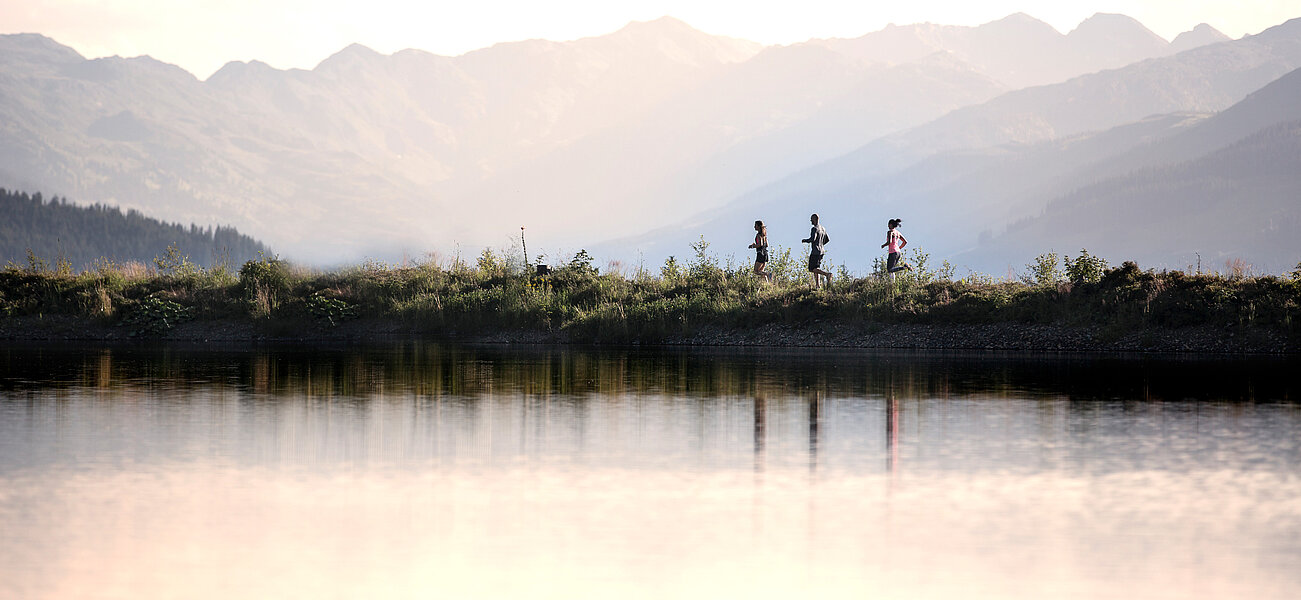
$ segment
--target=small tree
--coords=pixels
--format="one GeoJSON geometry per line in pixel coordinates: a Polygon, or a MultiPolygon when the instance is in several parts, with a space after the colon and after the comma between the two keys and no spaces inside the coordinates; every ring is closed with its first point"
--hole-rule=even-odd
{"type": "Polygon", "coordinates": [[[682,274],[682,270],[675,257],[671,255],[666,259],[664,264],[661,268],[661,276],[664,280],[672,282],[681,278],[682,274]]]}
{"type": "Polygon", "coordinates": [[[800,274],[799,266],[791,254],[791,249],[780,246],[772,246],[770,249],[770,261],[768,264],[768,269],[773,275],[774,281],[789,282],[797,278],[800,274]]]}
{"type": "Polygon", "coordinates": [[[694,259],[689,266],[690,274],[695,277],[699,277],[714,274],[719,271],[718,258],[707,251],[710,245],[705,239],[702,234],[697,241],[690,245],[695,255],[694,259]]]}
{"type": "Polygon", "coordinates": [[[593,258],[585,249],[581,249],[571,260],[565,268],[577,274],[596,276],[598,271],[593,265],[593,258]]]}
{"type": "Polygon", "coordinates": [[[1098,283],[1108,267],[1107,261],[1101,257],[1093,256],[1088,253],[1086,249],[1082,249],[1079,256],[1074,259],[1067,257],[1065,261],[1067,278],[1073,283],[1098,283]]]}
{"type": "Polygon", "coordinates": [[[946,259],[942,261],[940,268],[936,271],[936,277],[939,281],[948,282],[952,282],[956,270],[955,266],[946,259]]]}
{"type": "MultiPolygon", "coordinates": [[[[1058,266],[1059,257],[1057,253],[1051,251],[1047,253],[1038,255],[1034,262],[1026,265],[1027,273],[1021,277],[1025,284],[1040,286],[1049,286],[1054,285],[1062,279],[1063,272],[1058,266]]],[[[1070,262],[1068,257],[1064,262],[1068,267],[1070,262]]]]}
{"type": "Polygon", "coordinates": [[[46,260],[36,255],[31,248],[27,248],[26,254],[29,267],[28,272],[32,274],[45,274],[49,273],[49,267],[46,260]]]}
{"type": "Polygon", "coordinates": [[[503,265],[501,260],[491,248],[485,247],[477,260],[477,268],[482,274],[491,276],[497,274],[503,270],[503,265]]]}
{"type": "Polygon", "coordinates": [[[188,255],[182,254],[177,245],[174,243],[168,245],[163,254],[155,257],[154,262],[159,274],[165,276],[179,276],[194,273],[197,269],[196,265],[189,261],[188,255]]]}

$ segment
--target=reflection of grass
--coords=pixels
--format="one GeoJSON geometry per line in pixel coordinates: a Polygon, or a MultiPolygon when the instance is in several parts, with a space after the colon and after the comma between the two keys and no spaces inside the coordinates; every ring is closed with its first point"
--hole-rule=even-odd
{"type": "Polygon", "coordinates": [[[328,272],[310,272],[267,257],[244,265],[237,274],[224,269],[194,269],[144,273],[107,264],[79,274],[50,269],[11,267],[0,272],[0,315],[68,314],[115,324],[148,301],[175,303],[195,320],[258,319],[280,328],[290,323],[326,327],[350,318],[400,321],[420,330],[478,332],[501,330],[565,331],[577,340],[652,341],[688,334],[704,328],[743,329],[773,323],[794,324],[821,321],[867,324],[870,330],[882,323],[984,323],[1017,322],[1101,327],[1103,337],[1136,330],[1206,325],[1247,327],[1296,333],[1301,311],[1301,281],[1266,277],[1225,276],[1143,271],[1131,262],[1103,272],[1096,281],[1030,283],[973,276],[954,281],[951,269],[921,269],[894,277],[837,278],[829,289],[812,290],[804,278],[782,272],[771,285],[754,276],[746,265],[724,267],[699,257],[691,264],[666,266],[657,276],[640,269],[636,274],[598,273],[584,253],[544,277],[528,276],[523,268],[486,257],[472,266],[460,260],[446,266],[434,261],[404,268],[375,263],[328,272]]]}

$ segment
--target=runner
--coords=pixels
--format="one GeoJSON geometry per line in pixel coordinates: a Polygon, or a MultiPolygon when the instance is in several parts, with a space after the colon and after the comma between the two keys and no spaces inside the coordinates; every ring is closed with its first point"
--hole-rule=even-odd
{"type": "Polygon", "coordinates": [[[901,250],[907,245],[907,240],[897,228],[902,223],[901,219],[897,219],[888,220],[888,229],[886,238],[886,242],[881,245],[882,248],[887,248],[888,255],[886,272],[892,275],[897,272],[903,270],[912,271],[912,267],[902,262],[901,250]]]}
{"type": "Polygon", "coordinates": [[[825,230],[819,223],[819,215],[815,213],[809,218],[812,226],[809,238],[802,240],[802,242],[811,244],[808,269],[812,276],[814,289],[818,289],[820,278],[825,278],[826,287],[830,287],[831,273],[820,268],[824,253],[824,247],[830,240],[825,230]]]}

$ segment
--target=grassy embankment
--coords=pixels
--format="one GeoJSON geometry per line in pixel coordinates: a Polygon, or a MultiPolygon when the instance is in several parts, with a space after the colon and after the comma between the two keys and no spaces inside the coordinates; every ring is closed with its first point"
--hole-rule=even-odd
{"type": "Polygon", "coordinates": [[[150,268],[103,263],[80,273],[30,257],[27,266],[11,264],[0,272],[0,319],[30,315],[66,315],[137,336],[158,335],[185,321],[240,322],[274,335],[308,336],[352,320],[398,323],[408,331],[470,335],[506,331],[562,332],[573,341],[652,342],[688,336],[703,329],[741,330],[769,324],[841,323],[870,329],[879,323],[962,324],[1021,323],[1095,327],[1107,332],[1212,326],[1282,333],[1295,341],[1301,334],[1301,266],[1288,277],[1144,271],[1130,261],[1116,268],[1084,253],[1061,264],[1057,254],[1041,255],[1017,281],[977,275],[954,279],[951,267],[931,268],[920,251],[908,257],[917,270],[894,277],[837,277],[829,289],[813,290],[790,252],[775,252],[773,284],[751,275],[748,266],[721,266],[701,242],[694,260],[681,264],[671,259],[655,273],[598,272],[584,252],[544,277],[526,275],[521,265],[487,251],[474,265],[458,260],[401,267],[373,263],[327,272],[305,270],[274,259],[251,260],[240,268],[197,268],[172,248],[150,268]]]}

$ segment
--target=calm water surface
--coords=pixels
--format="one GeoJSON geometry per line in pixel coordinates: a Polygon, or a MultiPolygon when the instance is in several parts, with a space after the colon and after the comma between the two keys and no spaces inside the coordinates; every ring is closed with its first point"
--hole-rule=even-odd
{"type": "Polygon", "coordinates": [[[816,351],[601,351],[398,343],[381,347],[267,348],[0,346],[0,598],[15,598],[1292,598],[1301,597],[1301,417],[1296,360],[816,351]]]}

